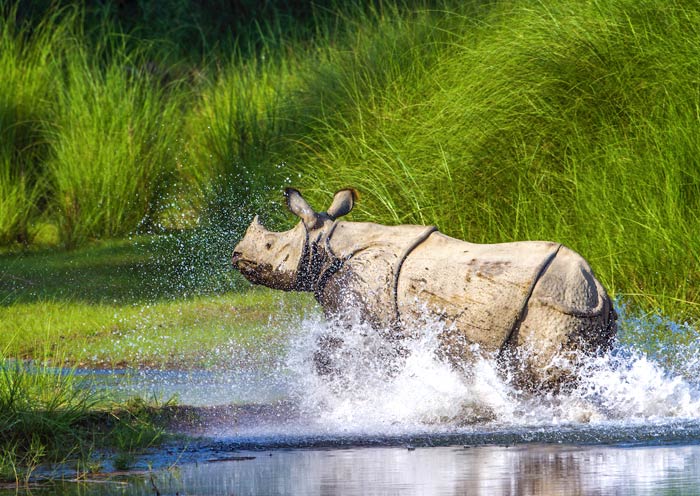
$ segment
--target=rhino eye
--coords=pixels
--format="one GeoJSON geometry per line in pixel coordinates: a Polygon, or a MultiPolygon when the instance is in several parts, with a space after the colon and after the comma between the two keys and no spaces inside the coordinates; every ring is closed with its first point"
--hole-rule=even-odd
{"type": "Polygon", "coordinates": [[[267,247],[265,248],[269,250],[272,246],[272,243],[271,242],[267,242],[265,246],[267,247]]]}

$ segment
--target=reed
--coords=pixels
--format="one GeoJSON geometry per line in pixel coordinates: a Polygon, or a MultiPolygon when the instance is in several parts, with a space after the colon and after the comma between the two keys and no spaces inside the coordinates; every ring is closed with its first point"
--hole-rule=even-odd
{"type": "MultiPolygon", "coordinates": [[[[334,189],[353,185],[364,195],[354,218],[388,223],[407,222],[435,224],[446,233],[480,243],[546,238],[566,243],[590,260],[598,276],[616,295],[636,301],[644,308],[686,317],[699,316],[700,263],[697,237],[700,200],[700,168],[697,164],[700,97],[697,88],[700,10],[693,1],[610,0],[574,1],[444,2],[433,3],[323,4],[294,19],[282,4],[271,4],[264,19],[253,19],[234,36],[202,44],[202,58],[174,54],[185,61],[153,71],[154,37],[141,25],[124,34],[123,24],[104,21],[85,36],[80,12],[47,19],[47,37],[22,35],[5,26],[3,60],[1,81],[32,80],[28,118],[0,110],[0,130],[8,136],[31,121],[29,144],[14,135],[0,147],[0,200],[11,205],[0,212],[2,242],[17,242],[42,217],[59,225],[63,244],[73,247],[93,238],[119,237],[139,229],[204,226],[218,245],[239,234],[255,210],[270,211],[271,195],[289,183],[305,190],[313,203],[324,204],[334,189]],[[11,57],[21,49],[37,55],[11,57]]],[[[168,22],[195,33],[198,15],[185,15],[184,2],[176,0],[168,22]]],[[[269,216],[278,227],[290,221],[278,213],[269,216]]]]}
{"type": "Polygon", "coordinates": [[[586,256],[604,283],[617,295],[634,300],[644,308],[687,317],[698,315],[700,264],[697,231],[699,226],[700,172],[697,162],[700,97],[694,75],[698,70],[700,11],[690,2],[598,2],[500,2],[479,13],[423,11],[410,19],[390,16],[379,19],[377,28],[359,32],[351,51],[331,51],[310,78],[316,78],[313,92],[330,115],[314,121],[312,131],[300,140],[292,162],[301,176],[301,186],[326,198],[336,188],[352,184],[365,193],[356,217],[383,222],[433,223],[448,234],[477,242],[499,242],[526,239],[550,239],[566,243],[586,256]]]}
{"type": "Polygon", "coordinates": [[[36,214],[38,205],[45,198],[44,161],[48,151],[43,133],[49,107],[47,102],[50,84],[56,75],[52,61],[52,49],[66,34],[64,29],[56,29],[51,19],[47,19],[33,28],[30,35],[28,28],[16,22],[16,9],[11,9],[0,22],[0,101],[0,246],[16,242],[29,243],[29,220],[36,214]]]}

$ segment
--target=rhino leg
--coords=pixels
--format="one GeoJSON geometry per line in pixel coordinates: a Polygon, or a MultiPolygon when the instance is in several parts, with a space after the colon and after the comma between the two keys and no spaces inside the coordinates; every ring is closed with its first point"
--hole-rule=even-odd
{"type": "Polygon", "coordinates": [[[508,357],[511,372],[519,385],[531,390],[544,389],[557,390],[563,385],[574,385],[576,378],[576,362],[592,354],[604,352],[610,349],[616,330],[616,315],[609,297],[595,277],[590,267],[582,256],[563,246],[536,284],[517,327],[509,339],[503,355],[508,357]]]}
{"type": "Polygon", "coordinates": [[[336,376],[342,371],[337,356],[342,348],[343,344],[343,340],[339,337],[328,335],[320,335],[316,341],[316,349],[313,355],[313,362],[317,374],[321,376],[336,376]]]}

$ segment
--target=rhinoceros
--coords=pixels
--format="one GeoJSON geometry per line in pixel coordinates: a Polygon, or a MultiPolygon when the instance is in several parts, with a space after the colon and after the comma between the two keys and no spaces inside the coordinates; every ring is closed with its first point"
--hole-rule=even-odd
{"type": "Polygon", "coordinates": [[[561,383],[574,379],[570,368],[557,366],[558,359],[607,351],[616,333],[616,315],[609,297],[585,260],[578,254],[560,243],[541,241],[530,241],[495,244],[474,244],[444,235],[433,226],[411,225],[386,226],[368,222],[353,222],[338,220],[351,211],[359,196],[354,189],[339,190],[326,212],[316,212],[296,189],[286,188],[285,195],[288,209],[301,220],[294,228],[285,232],[271,232],[264,228],[256,216],[233,252],[232,263],[250,282],[282,290],[312,292],[328,317],[336,317],[351,308],[376,330],[389,331],[399,337],[416,322],[437,319],[445,324],[440,343],[445,355],[454,363],[473,361],[475,350],[495,357],[520,385],[535,389],[558,388],[561,383]]]}

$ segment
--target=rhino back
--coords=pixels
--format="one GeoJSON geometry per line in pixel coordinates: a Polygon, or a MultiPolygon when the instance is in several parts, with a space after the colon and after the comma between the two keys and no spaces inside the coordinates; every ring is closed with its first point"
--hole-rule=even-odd
{"type": "MultiPolygon", "coordinates": [[[[462,341],[461,346],[477,343],[486,351],[499,351],[518,321],[530,295],[537,278],[561,245],[549,242],[521,242],[486,245],[474,244],[455,239],[436,232],[410,253],[402,265],[397,288],[397,305],[402,322],[419,321],[426,312],[446,322],[447,326],[452,326],[462,341]]],[[[457,342],[450,345],[460,346],[457,342]]]]}

